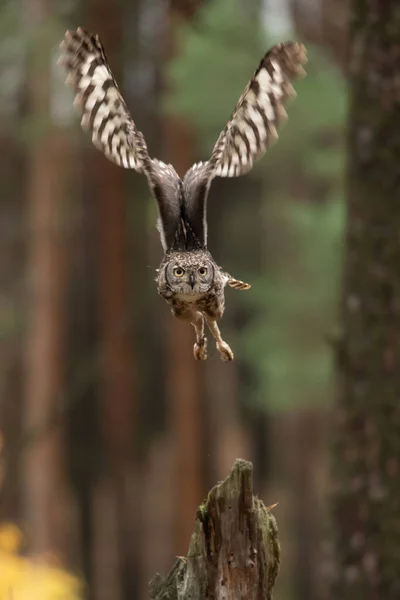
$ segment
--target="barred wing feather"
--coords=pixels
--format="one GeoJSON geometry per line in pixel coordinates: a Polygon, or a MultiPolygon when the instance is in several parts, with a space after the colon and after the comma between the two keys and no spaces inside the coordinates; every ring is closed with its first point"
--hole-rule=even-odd
{"type": "Polygon", "coordinates": [[[230,119],[218,138],[209,161],[195,164],[186,174],[183,183],[187,218],[201,243],[206,247],[207,241],[207,230],[206,207],[208,192],[213,178],[217,176],[224,177],[237,177],[250,171],[257,159],[261,158],[269,145],[278,138],[277,125],[287,117],[284,105],[285,101],[296,95],[290,81],[305,74],[302,66],[306,61],[306,52],[304,46],[294,42],[286,42],[274,46],[263,58],[240,98],[230,119]]]}
{"type": "Polygon", "coordinates": [[[118,165],[141,172],[146,171],[146,163],[149,159],[146,144],[142,134],[137,128],[124,101],[108,64],[104,49],[97,35],[95,36],[80,27],[75,31],[67,31],[64,39],[60,46],[61,50],[60,63],[66,68],[68,75],[67,80],[73,87],[76,93],[74,104],[78,107],[82,114],[81,126],[85,129],[91,131],[93,143],[112,161],[118,165]]]}
{"type": "Polygon", "coordinates": [[[278,138],[277,128],[278,124],[287,118],[284,104],[286,100],[296,95],[290,81],[305,74],[302,66],[306,61],[306,52],[303,45],[293,42],[288,42],[275,45],[263,58],[253,76],[239,100],[233,113],[225,128],[221,133],[214,147],[210,162],[213,166],[213,176],[232,177],[244,174],[251,170],[255,161],[262,156],[270,144],[278,138]]]}
{"type": "Polygon", "coordinates": [[[73,87],[76,93],[75,104],[82,114],[81,124],[83,128],[91,131],[93,144],[103,152],[108,159],[120,166],[133,169],[146,175],[150,189],[157,201],[159,210],[158,227],[164,251],[178,243],[177,236],[181,215],[181,182],[174,168],[156,159],[150,159],[143,135],[137,128],[131,116],[108,64],[104,49],[97,35],[93,35],[82,28],[78,28],[75,32],[67,31],[61,46],[60,63],[66,68],[68,75],[67,80],[73,87]]]}

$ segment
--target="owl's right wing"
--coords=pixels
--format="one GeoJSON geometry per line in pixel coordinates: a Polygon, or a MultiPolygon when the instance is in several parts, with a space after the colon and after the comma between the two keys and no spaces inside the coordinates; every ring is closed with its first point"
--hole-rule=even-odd
{"type": "Polygon", "coordinates": [[[296,95],[291,83],[296,77],[303,76],[305,72],[302,65],[306,63],[306,51],[303,45],[293,42],[276,44],[270,51],[266,53],[246,87],[225,127],[218,138],[209,161],[195,165],[189,170],[184,179],[185,196],[189,215],[200,235],[206,240],[206,203],[208,191],[212,180],[215,176],[226,177],[234,177],[242,175],[250,171],[257,160],[262,157],[266,150],[278,137],[277,126],[288,117],[283,104],[290,98],[296,95]]]}
{"type": "Polygon", "coordinates": [[[64,39],[60,46],[61,50],[60,62],[68,72],[67,83],[71,84],[76,93],[74,104],[82,114],[81,126],[85,129],[91,131],[93,144],[110,160],[120,166],[133,169],[146,175],[150,188],[158,203],[160,218],[158,226],[164,251],[172,246],[180,220],[181,194],[181,181],[173,167],[155,159],[150,159],[143,134],[137,129],[110,69],[103,47],[98,36],[94,35],[79,27],[76,31],[67,31],[64,39]]]}

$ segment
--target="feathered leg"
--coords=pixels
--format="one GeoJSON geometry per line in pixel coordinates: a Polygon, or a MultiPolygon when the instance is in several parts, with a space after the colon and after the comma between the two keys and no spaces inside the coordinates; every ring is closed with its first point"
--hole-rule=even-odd
{"type": "Polygon", "coordinates": [[[209,328],[216,341],[216,346],[221,356],[222,360],[227,361],[231,361],[234,359],[234,355],[228,344],[222,340],[221,334],[218,326],[215,320],[213,320],[206,316],[206,321],[209,328]]]}
{"type": "Polygon", "coordinates": [[[204,335],[204,316],[199,312],[195,312],[195,320],[191,321],[195,329],[196,335],[196,342],[193,349],[195,360],[207,360],[207,339],[204,335]]]}

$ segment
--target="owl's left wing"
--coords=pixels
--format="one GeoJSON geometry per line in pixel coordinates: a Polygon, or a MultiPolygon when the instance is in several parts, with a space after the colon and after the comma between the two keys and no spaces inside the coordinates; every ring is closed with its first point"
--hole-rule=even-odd
{"type": "Polygon", "coordinates": [[[306,63],[306,51],[303,45],[293,42],[279,43],[271,49],[263,58],[240,98],[230,119],[215,144],[210,161],[213,168],[213,176],[234,177],[244,174],[251,170],[256,160],[262,157],[268,147],[278,138],[277,127],[287,116],[284,106],[285,102],[296,94],[290,82],[297,77],[305,76],[305,72],[302,65],[306,63]]]}
{"type": "Polygon", "coordinates": [[[187,173],[184,180],[185,196],[189,217],[200,234],[203,225],[202,239],[206,242],[206,201],[209,188],[213,177],[234,177],[242,175],[250,171],[257,160],[262,157],[266,150],[278,137],[277,126],[288,117],[283,104],[290,98],[296,95],[291,83],[293,79],[304,76],[305,72],[302,65],[307,62],[304,45],[293,42],[276,44],[263,58],[240,98],[228,122],[218,138],[209,161],[195,165],[187,173]]]}

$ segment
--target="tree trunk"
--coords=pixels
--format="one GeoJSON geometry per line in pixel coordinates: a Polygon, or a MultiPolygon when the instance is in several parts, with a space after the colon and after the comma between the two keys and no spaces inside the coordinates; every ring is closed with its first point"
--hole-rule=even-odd
{"type": "Polygon", "coordinates": [[[251,463],[238,459],[235,463],[230,475],[221,483],[211,490],[204,505],[198,508],[194,529],[187,558],[178,558],[172,570],[165,579],[157,575],[150,585],[150,596],[156,600],[272,600],[272,591],[279,568],[280,558],[277,524],[270,512],[259,499],[253,496],[253,471],[251,463]]]}
{"type": "MultiPolygon", "coordinates": [[[[100,406],[100,426],[104,461],[99,483],[93,491],[95,528],[93,552],[96,598],[115,598],[135,597],[137,589],[137,514],[136,505],[138,498],[135,488],[137,479],[135,456],[137,389],[137,361],[133,344],[132,327],[135,308],[130,290],[130,267],[128,259],[128,230],[126,180],[127,172],[109,161],[99,152],[93,149],[90,171],[93,201],[97,204],[99,328],[99,339],[101,370],[99,394],[100,406]]],[[[99,35],[104,44],[113,73],[122,86],[122,61],[123,9],[118,1],[100,0],[90,0],[87,4],[92,30],[99,35]]]]}
{"type": "Polygon", "coordinates": [[[0,178],[3,190],[0,207],[1,216],[0,253],[0,276],[3,298],[0,318],[2,333],[0,343],[0,421],[1,425],[0,438],[0,520],[21,520],[21,480],[18,441],[21,436],[21,415],[22,417],[24,330],[22,323],[22,316],[25,312],[26,236],[27,203],[26,194],[26,157],[15,135],[10,135],[1,131],[0,145],[8,150],[0,164],[0,178]]]}
{"type": "MultiPolygon", "coordinates": [[[[175,542],[173,550],[174,554],[181,554],[187,546],[191,535],[193,516],[199,499],[204,493],[203,477],[202,446],[203,424],[201,402],[202,372],[204,372],[204,365],[194,360],[192,348],[195,340],[193,328],[187,323],[176,320],[167,313],[169,342],[167,350],[168,356],[167,389],[171,434],[175,446],[174,451],[176,470],[174,474],[177,516],[175,526],[175,542]]],[[[164,143],[164,157],[166,161],[172,163],[180,176],[195,162],[196,155],[193,135],[181,118],[166,116],[163,123],[164,143]]],[[[185,20],[193,17],[197,8],[198,2],[170,0],[169,21],[169,30],[167,38],[168,54],[170,58],[176,51],[176,43],[179,27],[185,20]]]]}
{"type": "MultiPolygon", "coordinates": [[[[103,367],[101,395],[104,414],[103,431],[108,449],[107,453],[110,466],[115,467],[131,460],[133,453],[134,429],[134,414],[135,364],[131,331],[133,309],[130,294],[128,253],[127,206],[125,179],[126,172],[109,161],[98,151],[93,150],[91,170],[93,189],[93,197],[98,205],[99,277],[99,302],[102,363],[103,367]]],[[[105,46],[114,75],[121,82],[121,42],[123,17],[118,1],[102,0],[90,0],[92,29],[99,34],[105,46]]]]}
{"type": "Polygon", "coordinates": [[[397,130],[400,125],[398,71],[400,39],[400,11],[397,1],[353,0],[350,39],[351,106],[349,140],[350,159],[349,166],[348,210],[343,309],[344,336],[338,354],[340,361],[340,391],[335,429],[334,462],[334,487],[332,509],[336,565],[331,597],[346,600],[397,600],[400,596],[400,552],[399,519],[400,476],[399,459],[400,437],[400,248],[399,240],[400,220],[400,191],[398,179],[400,156],[400,138],[397,130]]]}
{"type": "Polygon", "coordinates": [[[50,59],[56,40],[49,35],[45,25],[52,14],[51,3],[45,0],[33,0],[25,6],[29,12],[30,22],[37,35],[31,60],[29,91],[30,119],[42,127],[30,148],[29,158],[28,193],[30,206],[29,257],[29,279],[30,289],[29,304],[30,316],[27,334],[25,427],[28,433],[43,428],[43,433],[31,444],[26,452],[24,464],[25,500],[25,514],[30,550],[34,553],[52,553],[64,560],[69,553],[69,537],[72,530],[66,483],[64,438],[62,423],[46,429],[45,424],[52,420],[58,409],[63,389],[64,348],[66,256],[63,237],[65,233],[62,208],[69,176],[70,155],[65,132],[57,131],[50,123],[51,80],[50,59]]]}

